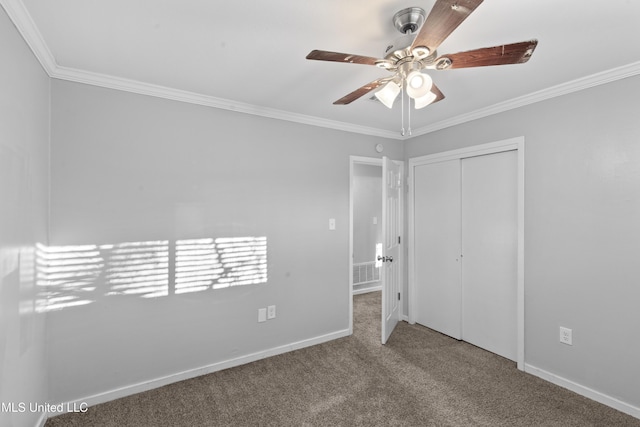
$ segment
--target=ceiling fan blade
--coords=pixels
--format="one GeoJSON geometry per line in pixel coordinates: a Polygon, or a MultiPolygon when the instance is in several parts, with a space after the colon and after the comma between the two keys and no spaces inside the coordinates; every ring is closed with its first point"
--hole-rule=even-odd
{"type": "Polygon", "coordinates": [[[353,63],[367,65],[375,65],[377,61],[381,59],[365,56],[319,50],[312,50],[306,57],[306,59],[314,60],[329,61],[348,63],[353,63]]]}
{"type": "Polygon", "coordinates": [[[436,98],[431,104],[435,103],[445,98],[444,94],[443,94],[435,84],[433,84],[431,90],[431,92],[435,94],[436,96],[436,98]]]}
{"type": "Polygon", "coordinates": [[[478,67],[498,65],[517,64],[527,62],[533,53],[537,45],[537,40],[516,43],[474,50],[452,54],[443,55],[436,60],[436,67],[439,68],[439,64],[445,64],[441,69],[448,69],[478,67]]]}
{"type": "Polygon", "coordinates": [[[424,47],[428,48],[430,53],[433,53],[438,47],[468,16],[481,4],[483,0],[437,0],[411,46],[411,50],[424,47]]]}
{"type": "Polygon", "coordinates": [[[339,99],[332,104],[336,105],[347,105],[365,95],[375,89],[387,83],[392,78],[385,78],[381,79],[375,80],[361,87],[339,99]]]}

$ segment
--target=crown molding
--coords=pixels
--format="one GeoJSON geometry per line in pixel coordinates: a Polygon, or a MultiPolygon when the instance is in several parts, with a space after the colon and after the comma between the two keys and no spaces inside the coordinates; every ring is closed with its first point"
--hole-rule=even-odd
{"type": "Polygon", "coordinates": [[[0,0],[0,4],[4,9],[13,23],[46,72],[50,76],[57,67],[55,59],[49,48],[22,1],[18,0],[0,0]]]}
{"type": "Polygon", "coordinates": [[[397,133],[380,129],[363,126],[275,109],[201,94],[112,76],[59,66],[49,75],[53,78],[134,93],[232,111],[270,118],[350,132],[390,139],[398,139],[397,133]]]}
{"type": "Polygon", "coordinates": [[[13,23],[48,75],[52,78],[76,82],[140,94],[227,110],[314,126],[390,139],[402,139],[396,132],[333,120],[279,110],[231,100],[141,82],[97,73],[59,66],[40,32],[24,4],[21,0],[0,0],[0,4],[5,10],[13,23]]]}
{"type": "Polygon", "coordinates": [[[356,125],[348,123],[258,106],[227,99],[219,98],[112,76],[63,67],[56,65],[48,75],[54,78],[173,100],[282,120],[389,139],[406,140],[460,124],[528,105],[640,74],[640,61],[571,81],[499,103],[413,130],[411,135],[402,136],[397,132],[356,125]]]}
{"type": "Polygon", "coordinates": [[[437,122],[427,126],[420,128],[414,130],[412,137],[423,135],[460,124],[535,103],[597,86],[640,74],[640,61],[601,72],[588,76],[564,83],[493,105],[437,122]]]}
{"type": "Polygon", "coordinates": [[[363,126],[244,103],[232,100],[210,96],[92,72],[59,66],[26,8],[21,0],[0,0],[0,3],[48,75],[54,78],[162,98],[265,117],[360,134],[398,140],[406,140],[467,122],[564,95],[640,74],[640,61],[574,80],[444,120],[413,130],[411,135],[401,136],[398,132],[363,126]]]}

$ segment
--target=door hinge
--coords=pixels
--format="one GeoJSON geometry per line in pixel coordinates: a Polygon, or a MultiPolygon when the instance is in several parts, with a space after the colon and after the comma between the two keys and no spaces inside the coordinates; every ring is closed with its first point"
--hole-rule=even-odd
{"type": "Polygon", "coordinates": [[[401,295],[399,291],[398,293],[398,298],[399,302],[401,298],[401,295]]]}
{"type": "Polygon", "coordinates": [[[401,244],[401,236],[398,236],[398,244],[401,244]]]}

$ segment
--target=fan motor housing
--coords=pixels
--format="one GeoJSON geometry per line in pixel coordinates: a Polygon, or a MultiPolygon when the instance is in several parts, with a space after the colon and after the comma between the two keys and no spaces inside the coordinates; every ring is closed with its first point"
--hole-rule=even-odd
{"type": "Polygon", "coordinates": [[[396,29],[403,34],[410,34],[418,31],[424,22],[426,14],[423,8],[417,7],[410,7],[401,10],[394,15],[393,22],[396,29]]]}
{"type": "Polygon", "coordinates": [[[389,45],[387,47],[384,54],[384,58],[395,66],[399,66],[406,62],[415,62],[424,67],[432,64],[436,57],[436,51],[424,56],[416,57],[416,51],[412,51],[411,47],[418,31],[424,23],[426,14],[423,8],[415,7],[411,7],[398,11],[393,18],[393,23],[396,29],[403,34],[389,45]]]}

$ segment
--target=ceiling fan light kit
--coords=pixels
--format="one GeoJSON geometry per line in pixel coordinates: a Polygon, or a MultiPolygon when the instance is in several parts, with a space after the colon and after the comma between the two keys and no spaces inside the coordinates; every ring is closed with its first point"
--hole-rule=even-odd
{"type": "Polygon", "coordinates": [[[377,99],[384,104],[387,108],[392,108],[393,104],[401,89],[394,81],[389,82],[374,94],[377,99]]]}
{"type": "Polygon", "coordinates": [[[407,81],[406,89],[407,93],[410,97],[414,99],[423,97],[429,93],[432,87],[433,83],[432,78],[428,74],[417,71],[411,71],[406,77],[406,83],[407,81]]]}
{"type": "MultiPolygon", "coordinates": [[[[440,45],[484,0],[437,0],[427,16],[423,8],[417,7],[404,8],[393,16],[393,24],[402,35],[387,47],[384,58],[380,58],[318,50],[313,50],[307,55],[306,59],[373,65],[394,73],[392,77],[377,79],[334,102],[338,105],[347,105],[374,90],[379,89],[374,95],[384,105],[391,109],[398,94],[407,92],[409,104],[414,99],[414,109],[420,109],[445,98],[430,76],[422,70],[444,70],[499,65],[518,64],[527,62],[533,54],[538,42],[534,40],[438,56],[437,49],[440,45]]],[[[402,102],[402,135],[404,135],[404,100],[402,102]]],[[[409,121],[409,135],[411,133],[409,121]]]]}
{"type": "Polygon", "coordinates": [[[419,109],[423,108],[432,103],[436,100],[437,96],[437,95],[432,92],[428,92],[427,94],[419,98],[415,98],[414,101],[414,105],[415,109],[419,109]]]}

